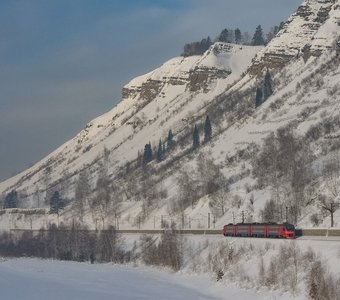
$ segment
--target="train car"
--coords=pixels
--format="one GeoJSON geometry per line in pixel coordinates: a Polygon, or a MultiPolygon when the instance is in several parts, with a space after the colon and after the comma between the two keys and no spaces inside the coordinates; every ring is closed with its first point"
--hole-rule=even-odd
{"type": "Polygon", "coordinates": [[[294,225],[287,223],[278,224],[276,223],[239,223],[237,224],[228,224],[224,226],[223,231],[224,236],[245,237],[257,237],[274,238],[278,238],[295,239],[295,229],[294,225]]]}
{"type": "Polygon", "coordinates": [[[226,236],[236,236],[235,229],[237,228],[232,224],[227,224],[229,225],[225,225],[223,229],[223,234],[226,236]]]}
{"type": "Polygon", "coordinates": [[[266,225],[265,227],[264,224],[258,223],[254,223],[252,224],[251,225],[251,236],[256,237],[266,237],[267,235],[266,225]]]}

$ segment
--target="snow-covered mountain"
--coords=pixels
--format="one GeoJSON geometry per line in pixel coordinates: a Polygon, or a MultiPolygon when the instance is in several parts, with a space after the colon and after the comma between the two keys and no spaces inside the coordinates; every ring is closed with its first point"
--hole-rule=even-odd
{"type": "MultiPolygon", "coordinates": [[[[178,222],[185,226],[205,227],[208,213],[215,215],[217,227],[246,211],[248,220],[259,220],[265,203],[273,196],[273,186],[259,185],[252,174],[254,157],[261,148],[264,139],[281,128],[289,126],[308,143],[313,154],[310,163],[314,169],[320,169],[302,192],[311,194],[303,205],[305,209],[298,217],[297,223],[303,226],[311,226],[310,216],[317,215],[326,227],[328,216],[322,214],[315,195],[323,192],[329,194],[321,169],[339,148],[337,140],[340,135],[340,104],[339,67],[340,0],[305,0],[296,12],[290,17],[276,37],[265,47],[246,46],[216,42],[203,56],[178,57],[170,60],[156,70],[134,79],[123,88],[121,102],[109,112],[89,122],[79,134],[32,167],[12,178],[0,183],[0,193],[5,194],[14,189],[21,193],[21,206],[27,208],[46,206],[45,195],[56,189],[72,203],[79,174],[82,170],[88,170],[93,196],[98,190],[95,185],[100,170],[105,166],[112,185],[111,190],[119,206],[110,207],[106,213],[107,220],[115,214],[120,216],[120,225],[153,227],[167,216],[169,220],[181,214],[178,222]],[[206,171],[206,176],[223,175],[229,186],[226,208],[219,214],[214,214],[211,193],[200,193],[202,178],[198,178],[200,164],[204,166],[218,166],[218,172],[206,171]],[[152,161],[147,168],[138,167],[138,153],[144,152],[144,146],[150,142],[155,154],[160,140],[165,142],[170,129],[174,135],[175,146],[171,151],[166,149],[162,162],[152,161]],[[192,151],[192,129],[197,124],[203,140],[202,125],[208,114],[211,120],[214,135],[210,141],[202,144],[197,151],[192,151]],[[273,93],[261,106],[255,107],[256,89],[262,85],[267,70],[272,76],[273,93]],[[189,195],[197,194],[191,205],[180,208],[179,199],[183,198],[185,179],[197,186],[189,195]]],[[[94,207],[86,203],[84,219],[90,224],[101,217],[93,216],[94,207]]],[[[280,202],[281,207],[293,204],[288,195],[286,201],[280,202]]],[[[73,210],[65,209],[64,220],[68,219],[73,210]]],[[[340,214],[335,212],[336,222],[340,223],[340,214]]]]}

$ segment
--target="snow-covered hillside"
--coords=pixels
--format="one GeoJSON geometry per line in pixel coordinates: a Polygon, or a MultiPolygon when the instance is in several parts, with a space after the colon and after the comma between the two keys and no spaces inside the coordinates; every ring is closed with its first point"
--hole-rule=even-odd
{"type": "MultiPolygon", "coordinates": [[[[80,171],[87,170],[92,191],[83,206],[81,219],[92,227],[110,223],[126,227],[160,227],[160,223],[174,221],[184,227],[222,226],[225,222],[240,221],[241,211],[245,212],[245,218],[250,221],[260,221],[263,217],[262,210],[268,200],[272,199],[276,186],[265,184],[260,185],[253,174],[254,159],[261,151],[264,139],[284,127],[289,127],[307,144],[312,153],[309,163],[315,174],[302,190],[286,190],[294,186],[282,176],[276,181],[282,183],[275,193],[286,196],[279,198],[282,220],[285,216],[281,209],[294,206],[295,198],[304,199],[299,205],[299,214],[294,222],[301,226],[311,226],[311,216],[318,218],[318,226],[329,226],[329,215],[320,209],[322,205],[317,200],[322,193],[337,201],[337,195],[332,195],[322,169],[339,150],[337,141],[340,131],[339,80],[340,68],[339,64],[340,2],[331,0],[306,0],[290,18],[275,38],[265,47],[244,46],[224,43],[215,43],[203,56],[179,57],[172,59],[154,71],[134,79],[123,88],[122,101],[110,111],[88,123],[80,133],[28,170],[0,184],[0,193],[6,194],[14,188],[21,194],[20,206],[26,208],[47,207],[50,193],[57,190],[71,202],[60,217],[62,222],[68,222],[78,214],[74,206],[75,191],[80,171]],[[139,166],[138,153],[142,153],[146,144],[150,142],[155,155],[160,139],[163,148],[167,147],[166,140],[170,129],[174,135],[175,146],[172,150],[166,149],[162,162],[152,161],[146,169],[139,166]],[[197,124],[203,140],[203,123],[208,114],[211,120],[214,135],[209,142],[202,143],[198,150],[192,151],[192,129],[197,124]],[[113,204],[91,201],[99,195],[96,182],[104,167],[110,180],[111,200],[113,204]],[[271,74],[273,92],[262,105],[255,107],[256,89],[262,85],[267,70],[271,74]],[[201,178],[203,173],[216,179],[212,185],[201,178]],[[227,193],[227,199],[217,195],[216,189],[227,193]],[[222,201],[225,205],[216,212],[216,205],[222,201]],[[179,201],[193,197],[190,204],[179,201]],[[204,184],[208,192],[201,192],[204,184]],[[224,183],[218,182],[218,177],[223,179],[224,183]],[[228,192],[222,189],[228,184],[228,192]]],[[[32,227],[32,222],[22,222],[22,218],[13,224],[13,214],[4,213],[0,218],[1,227],[32,227]]],[[[50,221],[55,223],[54,216],[37,217],[36,224],[45,225],[50,221]]],[[[338,210],[335,214],[335,225],[340,227],[340,214],[338,210]]]]}
{"type": "Polygon", "coordinates": [[[242,46],[218,43],[208,50],[204,56],[180,57],[172,59],[156,70],[140,77],[134,79],[123,88],[123,100],[109,112],[89,122],[80,133],[34,166],[26,171],[1,183],[0,192],[4,192],[13,188],[24,189],[30,194],[35,188],[44,189],[46,184],[44,182],[46,170],[51,172],[51,183],[59,179],[65,169],[70,173],[76,173],[86,165],[94,163],[105,147],[111,151],[111,166],[112,170],[128,161],[136,158],[138,150],[143,148],[148,141],[157,142],[159,138],[164,137],[170,127],[175,133],[181,130],[186,125],[185,118],[190,112],[194,113],[197,108],[217,96],[229,85],[235,82],[247,68],[250,64],[252,59],[261,47],[242,46]]]}

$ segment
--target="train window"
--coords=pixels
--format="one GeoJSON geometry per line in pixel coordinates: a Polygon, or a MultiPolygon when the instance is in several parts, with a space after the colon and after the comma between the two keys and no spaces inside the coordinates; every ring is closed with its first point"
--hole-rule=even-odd
{"type": "Polygon", "coordinates": [[[285,228],[289,231],[294,231],[295,229],[294,225],[286,223],[285,226],[285,228]]]}

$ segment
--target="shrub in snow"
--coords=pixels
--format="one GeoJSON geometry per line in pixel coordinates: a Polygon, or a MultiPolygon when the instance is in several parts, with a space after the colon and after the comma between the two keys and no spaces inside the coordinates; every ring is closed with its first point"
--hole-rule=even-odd
{"type": "Polygon", "coordinates": [[[340,280],[338,279],[336,280],[332,274],[331,275],[324,263],[319,259],[314,261],[311,266],[307,277],[306,278],[306,283],[308,291],[308,296],[312,299],[316,299],[329,300],[338,299],[340,292],[340,280]]]}
{"type": "Polygon", "coordinates": [[[316,213],[315,213],[310,216],[310,220],[313,226],[318,226],[320,224],[321,220],[319,219],[319,215],[316,213]]]}
{"type": "Polygon", "coordinates": [[[141,257],[144,263],[150,265],[157,265],[169,267],[176,271],[180,270],[182,266],[183,262],[183,243],[182,238],[176,231],[175,226],[169,229],[164,231],[160,237],[160,240],[156,237],[148,235],[144,235],[140,238],[141,252],[141,257]]]}

